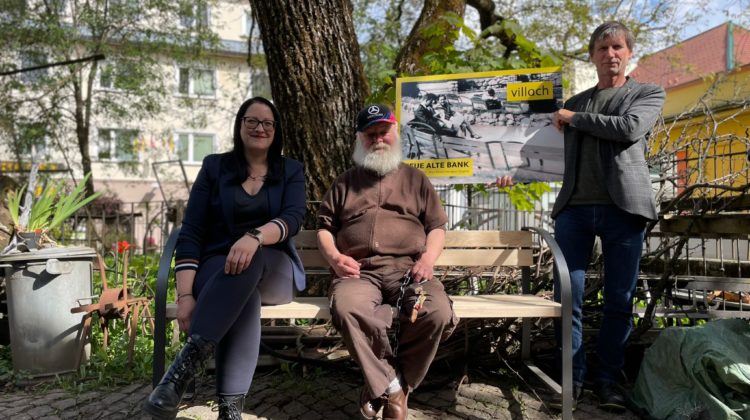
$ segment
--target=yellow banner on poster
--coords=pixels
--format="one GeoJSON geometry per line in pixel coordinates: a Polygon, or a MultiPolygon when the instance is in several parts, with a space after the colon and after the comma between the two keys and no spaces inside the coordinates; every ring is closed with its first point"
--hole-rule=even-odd
{"type": "Polygon", "coordinates": [[[507,83],[507,99],[509,102],[516,101],[529,101],[549,99],[553,99],[553,85],[552,81],[541,81],[539,82],[511,83],[507,83]]]}
{"type": "Polygon", "coordinates": [[[424,172],[427,176],[432,177],[463,176],[474,176],[474,164],[472,158],[450,158],[448,159],[411,160],[404,160],[403,163],[415,168],[419,169],[424,172]]]}

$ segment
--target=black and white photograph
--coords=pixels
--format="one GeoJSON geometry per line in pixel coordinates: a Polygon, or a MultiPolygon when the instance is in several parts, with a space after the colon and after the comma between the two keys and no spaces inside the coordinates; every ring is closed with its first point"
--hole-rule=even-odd
{"type": "Polygon", "coordinates": [[[401,128],[401,139],[405,162],[424,170],[435,184],[485,183],[493,181],[497,176],[511,175],[516,182],[561,181],[563,170],[563,135],[551,124],[552,114],[562,106],[562,77],[559,67],[517,70],[403,78],[397,79],[397,115],[401,128]],[[468,170],[456,172],[455,167],[463,167],[468,170]]]}

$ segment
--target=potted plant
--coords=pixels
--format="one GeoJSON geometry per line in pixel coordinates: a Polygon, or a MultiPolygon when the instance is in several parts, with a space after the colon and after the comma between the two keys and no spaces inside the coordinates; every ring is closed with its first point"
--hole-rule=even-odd
{"type": "Polygon", "coordinates": [[[82,360],[87,360],[88,349],[85,338],[80,334],[83,318],[81,314],[70,312],[73,306],[82,299],[90,299],[92,295],[92,262],[96,254],[92,248],[58,246],[46,235],[50,230],[58,226],[78,210],[100,195],[86,196],[84,186],[89,175],[73,189],[66,188],[64,180],[49,180],[43,188],[36,189],[36,165],[33,165],[28,184],[8,194],[8,209],[14,226],[10,244],[0,254],[0,267],[5,273],[8,308],[11,351],[14,371],[28,371],[32,376],[48,376],[77,370],[82,360]],[[86,357],[78,357],[83,347],[86,357]]]}
{"type": "Polygon", "coordinates": [[[46,235],[50,230],[58,226],[78,210],[98,197],[101,193],[96,193],[87,197],[84,189],[90,173],[68,193],[66,189],[64,180],[49,181],[39,194],[34,195],[36,175],[33,169],[28,184],[15,191],[11,191],[8,195],[8,208],[14,227],[14,234],[8,246],[1,254],[7,253],[13,250],[26,251],[38,248],[41,243],[55,243],[46,235]],[[23,198],[23,206],[21,202],[23,198]]]}

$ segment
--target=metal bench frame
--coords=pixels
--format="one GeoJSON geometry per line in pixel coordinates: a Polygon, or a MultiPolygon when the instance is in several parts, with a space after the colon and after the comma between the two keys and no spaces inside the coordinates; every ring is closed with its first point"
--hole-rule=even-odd
{"type": "MultiPolygon", "coordinates": [[[[568,268],[561,251],[551,234],[544,230],[530,227],[516,232],[484,231],[446,231],[446,247],[436,263],[436,267],[517,266],[522,270],[522,293],[518,295],[485,295],[451,296],[457,316],[461,318],[522,318],[522,341],[521,354],[523,363],[549,387],[562,396],[562,419],[572,419],[573,402],[572,398],[572,329],[571,288],[568,268]],[[562,383],[558,384],[536,366],[531,359],[530,344],[531,318],[561,318],[562,338],[562,383]],[[547,243],[554,260],[554,270],[560,280],[561,304],[530,294],[533,237],[535,233],[540,243],[547,243]]],[[[166,301],[168,284],[171,273],[172,261],[180,229],[176,227],[171,233],[161,256],[156,283],[153,376],[154,386],[161,380],[165,367],[166,324],[169,319],[175,319],[176,305],[168,305],[166,301]]],[[[287,304],[261,307],[261,319],[285,319],[292,318],[315,319],[330,319],[327,297],[299,297],[287,304]]],[[[314,231],[302,231],[294,239],[305,268],[326,267],[325,261],[317,248],[314,231]]]]}

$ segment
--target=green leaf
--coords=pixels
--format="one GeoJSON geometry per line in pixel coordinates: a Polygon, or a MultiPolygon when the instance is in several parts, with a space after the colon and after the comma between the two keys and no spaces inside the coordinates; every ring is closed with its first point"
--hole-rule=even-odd
{"type": "Polygon", "coordinates": [[[49,223],[48,229],[54,228],[70,217],[78,210],[101,195],[100,191],[88,197],[85,197],[85,185],[91,174],[89,172],[80,183],[78,183],[71,193],[62,196],[58,202],[53,219],[49,223]]]}
{"type": "Polygon", "coordinates": [[[17,230],[20,224],[20,203],[27,186],[23,185],[20,190],[16,191],[14,190],[9,192],[8,197],[8,209],[12,220],[17,230]]]}

